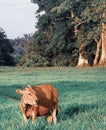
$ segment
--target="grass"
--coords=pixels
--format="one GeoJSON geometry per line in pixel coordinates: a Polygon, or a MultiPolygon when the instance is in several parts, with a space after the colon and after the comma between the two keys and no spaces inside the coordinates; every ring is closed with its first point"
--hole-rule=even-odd
{"type": "Polygon", "coordinates": [[[0,67],[0,130],[106,130],[106,68],[87,68],[81,69],[68,67],[58,68],[26,68],[4,67],[0,67]],[[25,87],[25,86],[29,84],[32,85],[44,84],[42,83],[50,83],[54,85],[58,89],[59,93],[59,112],[57,118],[57,123],[56,125],[52,124],[48,124],[44,117],[38,117],[33,126],[32,124],[30,120],[27,125],[24,124],[21,112],[19,108],[19,104],[20,96],[15,93],[15,90],[21,86],[25,87]]]}

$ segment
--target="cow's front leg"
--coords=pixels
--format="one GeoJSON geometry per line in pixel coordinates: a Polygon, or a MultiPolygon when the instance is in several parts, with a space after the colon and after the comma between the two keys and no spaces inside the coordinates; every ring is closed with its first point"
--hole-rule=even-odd
{"type": "Polygon", "coordinates": [[[31,107],[31,111],[32,123],[32,125],[37,117],[38,109],[38,107],[34,106],[33,106],[31,107]]]}
{"type": "Polygon", "coordinates": [[[32,124],[34,124],[34,122],[37,117],[36,113],[34,112],[32,112],[32,124]]]}
{"type": "Polygon", "coordinates": [[[28,120],[24,114],[23,113],[24,122],[27,123],[28,121],[28,120]]]}
{"type": "Polygon", "coordinates": [[[29,122],[28,121],[28,120],[25,113],[25,108],[22,104],[21,102],[20,104],[20,109],[21,109],[24,120],[25,123],[29,122]]]}

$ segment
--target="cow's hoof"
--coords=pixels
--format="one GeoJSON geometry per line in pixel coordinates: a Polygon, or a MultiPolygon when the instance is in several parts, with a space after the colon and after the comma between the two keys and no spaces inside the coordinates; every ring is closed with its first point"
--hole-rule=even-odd
{"type": "Polygon", "coordinates": [[[51,123],[53,119],[52,116],[53,115],[49,115],[47,118],[48,123],[51,123]]]}

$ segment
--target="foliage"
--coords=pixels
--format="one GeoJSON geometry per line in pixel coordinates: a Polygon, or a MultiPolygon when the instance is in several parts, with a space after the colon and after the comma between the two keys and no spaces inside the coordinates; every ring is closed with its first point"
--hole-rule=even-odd
{"type": "MultiPolygon", "coordinates": [[[[97,42],[95,41],[99,41],[101,35],[102,29],[101,23],[104,22],[105,24],[106,19],[102,17],[102,12],[106,13],[106,9],[104,5],[105,4],[105,0],[60,0],[57,1],[53,0],[32,0],[33,3],[38,4],[39,8],[36,13],[36,15],[38,19],[37,25],[36,26],[37,30],[34,34],[32,38],[33,40],[30,45],[28,43],[28,48],[34,48],[29,50],[29,53],[27,50],[26,59],[26,65],[27,63],[31,63],[30,60],[34,62],[32,63],[35,64],[39,66],[38,64],[42,65],[42,67],[45,63],[51,63],[49,64],[50,66],[57,65],[64,66],[75,65],[77,64],[78,58],[80,51],[83,51],[84,51],[83,56],[89,60],[90,65],[93,65],[93,61],[95,57],[96,47],[97,42]],[[42,60],[42,63],[36,62],[33,59],[34,55],[39,59],[38,61],[42,60]],[[84,43],[84,49],[80,50],[80,46],[84,43]],[[33,56],[31,52],[35,52],[33,56]],[[28,58],[29,56],[30,54],[30,59],[28,58]],[[63,58],[64,56],[63,61],[62,60],[62,56],[63,58]],[[66,60],[68,61],[64,61],[64,59],[66,60]],[[73,59],[75,59],[74,63],[73,59]],[[67,62],[67,64],[65,63],[63,62],[67,62]]],[[[23,59],[25,62],[25,58],[21,58],[23,59]]]]}
{"type": "Polygon", "coordinates": [[[3,29],[1,27],[0,30],[0,65],[9,65],[10,66],[15,64],[14,61],[14,59],[11,55],[12,51],[13,53],[13,48],[12,47],[9,39],[7,39],[6,35],[3,29]]]}
{"type": "Polygon", "coordinates": [[[35,66],[31,64],[34,64],[35,61],[33,61],[35,56],[35,45],[33,43],[32,34],[24,34],[24,36],[22,37],[17,37],[16,39],[12,40],[11,39],[11,43],[14,49],[14,52],[12,54],[14,57],[16,61],[17,65],[23,66],[21,65],[26,66],[35,66]]]}
{"type": "Polygon", "coordinates": [[[106,96],[105,92],[106,88],[105,89],[106,84],[105,80],[106,74],[106,69],[104,68],[90,68],[82,69],[67,67],[44,68],[27,68],[5,67],[1,67],[0,70],[0,92],[1,90],[0,97],[0,130],[35,130],[33,129],[42,130],[71,130],[69,129],[76,130],[83,129],[87,130],[88,129],[101,130],[105,130],[106,126],[106,96]],[[57,117],[57,123],[56,125],[52,124],[48,124],[45,119],[45,117],[41,117],[37,118],[33,126],[30,120],[26,125],[24,124],[22,115],[21,111],[19,107],[19,101],[21,97],[15,93],[15,90],[19,88],[24,88],[27,84],[34,85],[42,84],[43,83],[50,83],[54,85],[58,90],[59,94],[59,111],[57,117]]]}

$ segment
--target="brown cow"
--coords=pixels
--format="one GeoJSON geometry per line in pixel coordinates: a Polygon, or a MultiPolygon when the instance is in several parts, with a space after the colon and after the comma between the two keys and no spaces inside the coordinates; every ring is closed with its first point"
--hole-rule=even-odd
{"type": "Polygon", "coordinates": [[[46,115],[47,119],[47,121],[51,123],[53,119],[55,125],[57,120],[56,116],[58,109],[58,93],[57,89],[53,86],[49,84],[42,84],[44,85],[37,86],[27,87],[23,90],[18,89],[17,91],[16,89],[16,93],[18,94],[22,94],[21,100],[20,103],[20,107],[23,114],[24,120],[26,123],[30,117],[31,119],[32,117],[32,124],[36,118],[36,117],[46,115]]]}

